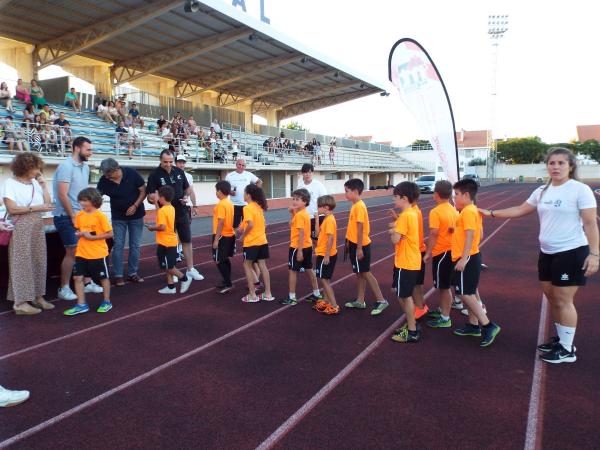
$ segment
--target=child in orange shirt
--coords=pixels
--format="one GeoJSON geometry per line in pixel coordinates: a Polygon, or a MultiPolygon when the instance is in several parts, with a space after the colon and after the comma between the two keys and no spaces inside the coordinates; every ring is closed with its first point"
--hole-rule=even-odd
{"type": "Polygon", "coordinates": [[[302,188],[295,190],[292,194],[292,204],[290,210],[292,217],[290,223],[290,243],[288,259],[288,276],[289,292],[288,297],[280,302],[281,304],[295,306],[298,302],[296,297],[297,275],[298,272],[304,272],[308,273],[313,291],[307,301],[318,301],[322,299],[318,286],[316,275],[312,269],[312,252],[311,227],[311,219],[306,208],[310,202],[311,196],[307,189],[302,188]]]}
{"type": "Polygon", "coordinates": [[[165,271],[167,283],[167,285],[158,291],[161,294],[176,294],[176,289],[175,284],[179,279],[181,283],[180,293],[185,293],[189,288],[193,279],[176,268],[177,250],[178,239],[175,230],[175,210],[171,203],[175,194],[173,187],[169,185],[165,185],[158,188],[158,202],[161,207],[158,210],[156,216],[156,225],[145,224],[149,231],[156,231],[157,255],[160,268],[165,271]]]}
{"type": "Polygon", "coordinates": [[[377,280],[370,271],[371,253],[371,241],[369,237],[370,226],[367,207],[360,197],[365,187],[363,181],[357,178],[346,181],[344,185],[346,198],[353,203],[350,213],[346,236],[346,244],[353,270],[357,278],[357,299],[345,304],[345,308],[366,309],[365,296],[367,283],[376,297],[376,304],[370,315],[380,315],[389,305],[388,301],[384,299],[377,280]]]}
{"type": "Polygon", "coordinates": [[[498,325],[490,321],[477,299],[476,295],[481,267],[481,259],[479,251],[479,246],[482,229],[478,208],[474,204],[478,187],[475,181],[468,179],[463,179],[454,184],[455,200],[456,207],[460,212],[452,238],[451,256],[454,263],[454,284],[456,292],[469,310],[469,319],[465,326],[454,330],[454,334],[461,336],[482,336],[480,346],[486,347],[492,344],[500,329],[498,325]]]}
{"type": "Polygon", "coordinates": [[[416,196],[415,183],[406,181],[398,184],[393,190],[395,206],[402,211],[397,218],[393,227],[389,230],[392,242],[395,246],[394,272],[392,290],[395,291],[406,316],[406,326],[400,328],[392,335],[392,340],[402,343],[414,343],[420,340],[420,332],[417,327],[415,313],[415,303],[412,296],[421,273],[422,259],[419,247],[419,225],[417,212],[413,206],[416,196]]]}
{"type": "Polygon", "coordinates": [[[319,227],[319,233],[315,252],[317,256],[316,261],[316,274],[317,278],[321,279],[323,286],[324,298],[315,304],[315,309],[318,311],[328,315],[339,315],[340,309],[336,301],[331,282],[337,259],[337,224],[333,212],[336,206],[335,199],[329,195],[325,195],[318,198],[317,203],[319,215],[324,215],[324,219],[319,227]]]}
{"type": "Polygon", "coordinates": [[[216,191],[216,195],[219,201],[215,206],[213,213],[212,258],[216,265],[223,279],[223,284],[217,287],[218,294],[224,294],[230,291],[233,285],[231,279],[231,264],[230,257],[234,256],[235,248],[235,233],[233,227],[234,206],[229,197],[231,190],[231,184],[227,181],[223,180],[216,183],[215,187],[216,191]]]}
{"type": "Polygon", "coordinates": [[[245,188],[244,195],[244,200],[248,203],[243,209],[243,221],[238,229],[240,232],[240,238],[243,243],[244,269],[248,285],[248,294],[242,298],[242,302],[249,303],[257,302],[261,300],[266,301],[273,301],[270,284],[270,278],[266,262],[269,257],[269,249],[266,234],[266,227],[264,215],[264,211],[268,207],[266,198],[263,190],[254,184],[250,184],[245,188]],[[263,294],[258,296],[255,291],[255,275],[253,269],[253,263],[257,262],[262,275],[265,289],[263,294]]]}
{"type": "Polygon", "coordinates": [[[85,301],[84,282],[84,276],[99,280],[103,290],[103,301],[96,311],[100,313],[105,313],[111,310],[113,305],[110,300],[110,286],[108,266],[106,260],[109,253],[106,239],[113,237],[113,231],[107,217],[99,209],[103,202],[101,193],[93,188],[87,188],[79,192],[77,199],[82,209],[75,217],[74,227],[77,231],[76,234],[79,238],[75,254],[75,262],[73,270],[74,285],[78,304],[62,313],[67,316],[71,316],[89,312],[89,307],[85,301]]]}

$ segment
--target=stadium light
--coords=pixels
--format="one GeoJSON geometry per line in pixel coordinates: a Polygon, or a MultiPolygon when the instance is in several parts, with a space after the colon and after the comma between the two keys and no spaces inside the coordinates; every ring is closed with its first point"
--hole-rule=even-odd
{"type": "Polygon", "coordinates": [[[184,7],[184,11],[190,13],[195,13],[199,11],[201,5],[200,1],[196,0],[186,0],[184,7]]]}

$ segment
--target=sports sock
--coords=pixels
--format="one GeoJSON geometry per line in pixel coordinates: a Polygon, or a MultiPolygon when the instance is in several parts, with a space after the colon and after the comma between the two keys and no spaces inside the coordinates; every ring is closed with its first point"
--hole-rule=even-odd
{"type": "Polygon", "coordinates": [[[321,294],[320,295],[320,290],[318,289],[314,290],[313,289],[313,294],[316,296],[320,296],[321,294]]]}
{"type": "Polygon", "coordinates": [[[68,284],[67,284],[61,287],[63,288],[60,289],[70,289],[70,285],[68,284]]]}
{"type": "Polygon", "coordinates": [[[572,327],[564,326],[560,324],[556,324],[559,339],[562,346],[569,351],[571,351],[573,343],[576,328],[572,327]]]}
{"type": "Polygon", "coordinates": [[[289,293],[289,298],[293,300],[296,299],[296,294],[294,293],[289,293]]]}
{"type": "Polygon", "coordinates": [[[448,316],[440,315],[440,317],[445,321],[447,321],[451,318],[448,316]]]}

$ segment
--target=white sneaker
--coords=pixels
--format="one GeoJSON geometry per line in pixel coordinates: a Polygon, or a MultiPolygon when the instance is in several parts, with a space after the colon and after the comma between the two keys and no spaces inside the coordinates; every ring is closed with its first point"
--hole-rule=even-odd
{"type": "Polygon", "coordinates": [[[190,276],[187,276],[187,280],[181,282],[180,293],[184,293],[187,292],[193,280],[190,276]]]}
{"type": "MultiPolygon", "coordinates": [[[[461,312],[463,315],[468,316],[468,310],[467,308],[463,308],[461,312]]],[[[487,314],[487,310],[484,304],[482,304],[483,311],[486,315],[487,314]]]]}
{"type": "Polygon", "coordinates": [[[30,392],[25,390],[21,391],[11,390],[6,389],[0,386],[0,407],[8,407],[17,405],[27,400],[30,396],[30,392]]]}
{"type": "Polygon", "coordinates": [[[190,269],[188,269],[186,275],[189,277],[193,278],[193,280],[200,281],[204,280],[204,277],[194,268],[190,269]]]}
{"type": "Polygon", "coordinates": [[[464,308],[464,306],[460,298],[458,297],[454,297],[451,307],[454,309],[463,310],[464,308]]]}
{"type": "Polygon", "coordinates": [[[84,292],[87,293],[95,293],[100,294],[98,293],[103,293],[103,288],[92,281],[90,281],[90,283],[86,285],[85,284],[84,292]]]}
{"type": "Polygon", "coordinates": [[[165,286],[165,287],[159,290],[158,289],[158,293],[163,294],[176,294],[176,288],[170,288],[167,286],[165,286]]]}
{"type": "Polygon", "coordinates": [[[71,301],[77,300],[77,298],[76,294],[72,291],[70,287],[66,286],[68,287],[63,287],[58,289],[58,298],[62,300],[71,301]]]}
{"type": "Polygon", "coordinates": [[[178,283],[179,280],[178,277],[173,275],[172,277],[173,283],[178,283]]]}

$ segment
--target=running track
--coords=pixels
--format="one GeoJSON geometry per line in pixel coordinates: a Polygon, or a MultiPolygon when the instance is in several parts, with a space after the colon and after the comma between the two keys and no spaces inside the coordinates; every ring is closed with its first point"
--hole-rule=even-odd
{"type": "MultiPolygon", "coordinates": [[[[107,315],[92,313],[70,319],[60,315],[68,304],[58,300],[56,310],[30,318],[0,312],[0,379],[4,385],[31,389],[32,397],[26,404],[0,411],[0,448],[222,448],[504,448],[598,448],[600,413],[596,378],[600,370],[600,332],[593,321],[600,313],[598,302],[599,276],[594,277],[577,297],[580,322],[577,333],[578,363],[550,367],[536,363],[535,347],[540,331],[552,332],[536,282],[537,218],[532,216],[517,220],[485,220],[484,261],[492,268],[483,273],[480,289],[491,318],[502,326],[502,332],[492,347],[480,350],[477,339],[454,337],[449,330],[423,330],[423,340],[417,345],[400,345],[389,340],[390,332],[403,321],[398,303],[389,295],[391,305],[380,317],[370,317],[367,311],[345,311],[338,317],[321,317],[305,303],[285,308],[276,303],[242,304],[239,300],[244,293],[240,256],[234,258],[235,292],[221,297],[211,288],[218,280],[217,271],[208,260],[208,237],[195,238],[195,259],[207,280],[193,283],[188,294],[164,297],[155,292],[164,282],[155,265],[152,246],[143,248],[143,269],[147,283],[112,289],[115,308],[107,315]]],[[[371,207],[373,270],[385,294],[389,294],[393,250],[386,232],[385,206],[371,207]]],[[[269,227],[271,279],[276,298],[284,297],[287,287],[287,225],[276,224],[269,227]]],[[[525,200],[534,186],[511,184],[482,189],[480,206],[502,208],[525,200]]],[[[348,263],[339,261],[334,280],[338,303],[352,298],[355,287],[348,263]]],[[[428,267],[425,289],[431,305],[437,305],[428,267]]],[[[427,195],[419,202],[426,218],[433,202],[427,195]]],[[[347,213],[337,214],[339,228],[346,226],[347,213]]],[[[299,295],[309,294],[308,281],[300,284],[299,295]]],[[[462,316],[453,312],[454,324],[462,324],[462,316]]],[[[90,296],[92,306],[99,302],[99,296],[90,296]]]]}

